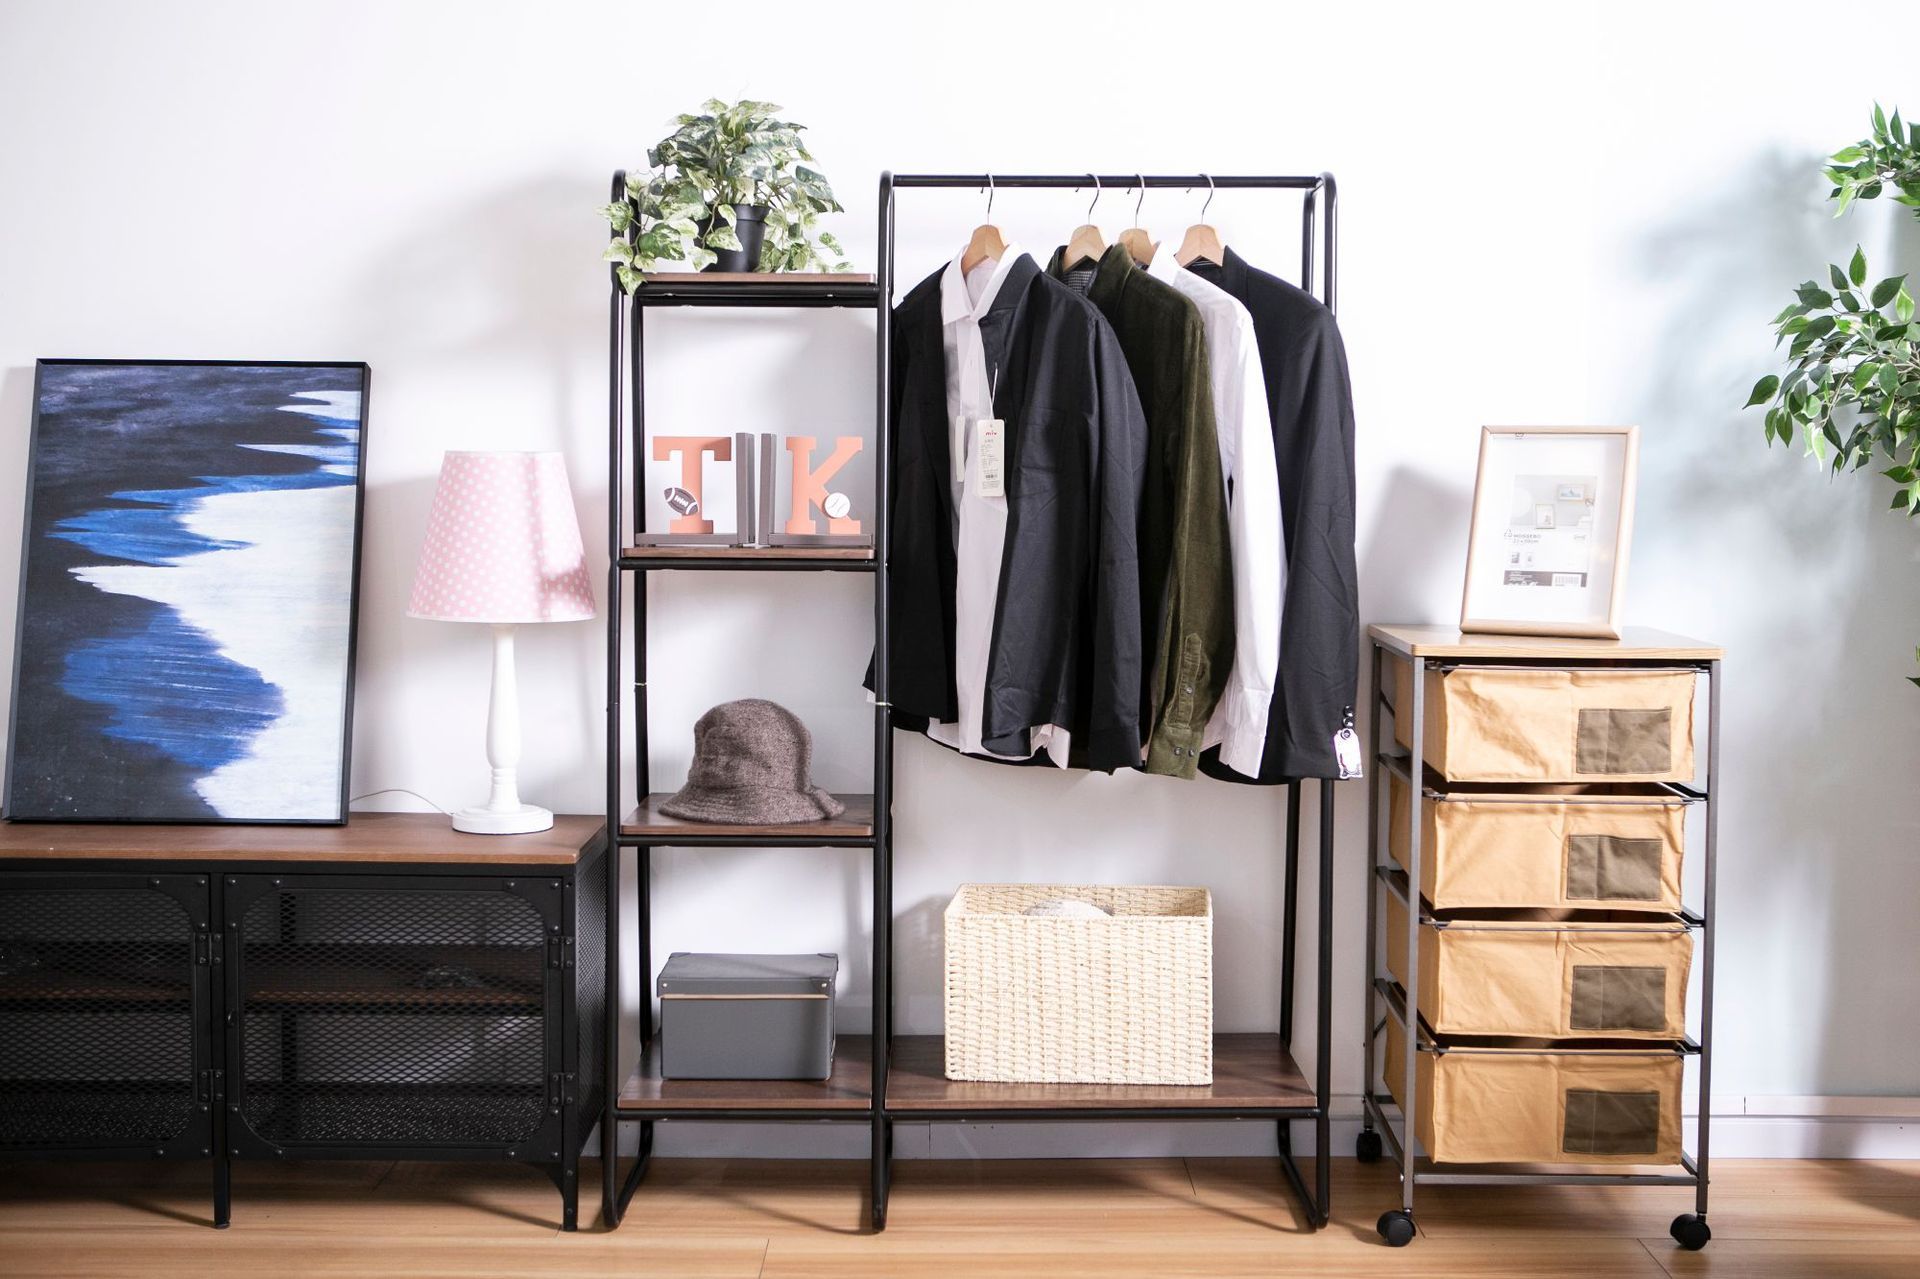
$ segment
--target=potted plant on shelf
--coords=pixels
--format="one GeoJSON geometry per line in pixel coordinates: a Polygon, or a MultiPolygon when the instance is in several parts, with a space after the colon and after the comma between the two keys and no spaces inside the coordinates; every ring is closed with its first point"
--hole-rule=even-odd
{"type": "Polygon", "coordinates": [[[832,234],[818,229],[819,214],[842,210],[825,176],[808,164],[813,158],[800,138],[805,126],[775,118],[781,107],[751,99],[731,104],[712,98],[697,113],[676,116],[676,130],[648,150],[649,173],[628,175],[625,197],[600,207],[615,236],[604,252],[629,294],[662,262],[687,262],[702,271],[765,272],[847,269],[843,250],[832,234]]]}

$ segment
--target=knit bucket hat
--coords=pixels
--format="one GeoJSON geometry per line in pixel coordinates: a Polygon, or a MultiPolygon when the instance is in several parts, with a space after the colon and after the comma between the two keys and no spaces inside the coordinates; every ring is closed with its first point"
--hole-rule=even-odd
{"type": "Polygon", "coordinates": [[[845,806],[811,782],[811,737],[803,722],[782,706],[763,699],[744,699],[716,706],[700,717],[695,726],[695,750],[687,784],[659,807],[660,812],[683,820],[747,824],[782,824],[815,821],[840,815],[845,806]]]}

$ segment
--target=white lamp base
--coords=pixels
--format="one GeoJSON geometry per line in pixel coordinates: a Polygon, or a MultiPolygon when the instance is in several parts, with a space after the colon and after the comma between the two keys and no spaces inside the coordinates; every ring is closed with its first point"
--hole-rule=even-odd
{"type": "Polygon", "coordinates": [[[521,802],[517,790],[517,766],[520,755],[520,734],[512,625],[502,624],[493,626],[493,657],[487,732],[487,754],[491,770],[491,786],[488,803],[458,810],[451,815],[453,829],[460,832],[493,835],[527,834],[551,829],[555,818],[551,811],[521,802]]]}
{"type": "Polygon", "coordinates": [[[457,831],[476,834],[499,835],[534,833],[551,829],[554,823],[553,812],[537,806],[523,804],[514,809],[496,810],[481,805],[458,810],[451,815],[453,828],[457,831]]]}

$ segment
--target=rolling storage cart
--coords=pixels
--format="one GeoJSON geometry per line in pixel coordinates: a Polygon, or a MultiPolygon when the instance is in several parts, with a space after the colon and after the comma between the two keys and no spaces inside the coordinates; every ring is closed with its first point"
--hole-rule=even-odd
{"type": "Polygon", "coordinates": [[[1670,1234],[1687,1250],[1707,1244],[1716,836],[1721,648],[1661,632],[1630,628],[1621,641],[1464,634],[1449,627],[1370,626],[1372,686],[1369,739],[1377,767],[1370,785],[1364,1114],[1356,1155],[1371,1163],[1389,1146],[1401,1169],[1402,1207],[1382,1215],[1377,1230],[1394,1247],[1412,1241],[1417,1185],[1669,1185],[1695,1188],[1695,1210],[1674,1218],[1670,1234]],[[1701,812],[1700,911],[1687,908],[1682,883],[1685,814],[1701,812]],[[1687,1061],[1694,1057],[1697,1136],[1691,1153],[1683,1145],[1682,1102],[1687,1061]],[[1699,958],[1699,1040],[1686,1035],[1685,988],[1693,957],[1699,958]],[[1695,778],[1694,709],[1701,675],[1707,695],[1703,778],[1695,778]],[[1383,710],[1395,719],[1393,739],[1382,738],[1383,710]]]}

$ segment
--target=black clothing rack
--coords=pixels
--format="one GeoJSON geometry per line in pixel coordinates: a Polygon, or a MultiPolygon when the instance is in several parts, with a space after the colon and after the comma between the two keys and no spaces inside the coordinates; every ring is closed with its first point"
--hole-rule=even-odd
{"type": "MultiPolygon", "coordinates": [[[[891,305],[894,293],[896,192],[907,189],[1150,188],[1299,191],[1302,196],[1301,287],[1313,292],[1331,309],[1335,303],[1337,189],[1332,175],[882,174],[879,180],[877,277],[665,277],[648,280],[629,299],[613,281],[609,317],[609,538],[606,809],[615,852],[634,848],[639,859],[638,936],[643,981],[652,981],[647,858],[653,846],[869,848],[873,859],[873,1023],[871,1039],[841,1035],[834,1078],[819,1085],[771,1082],[678,1089],[657,1079],[650,994],[640,997],[641,1065],[632,1077],[622,1074],[620,1020],[621,910],[608,910],[606,1068],[612,1099],[602,1131],[603,1189],[608,1225],[617,1225],[648,1166],[655,1123],[672,1119],[865,1122],[871,1127],[871,1223],[877,1232],[886,1223],[895,1122],[1235,1120],[1275,1123],[1280,1164],[1314,1228],[1328,1221],[1332,900],[1335,791],[1332,779],[1319,780],[1315,1081],[1309,1085],[1292,1060],[1301,798],[1298,782],[1289,785],[1285,824],[1281,983],[1276,1036],[1235,1036],[1236,1059],[1256,1062],[1248,1077],[1187,1090],[1124,1086],[1047,1086],[1043,1105],[1034,1085],[946,1084],[939,1077],[939,1037],[896,1036],[892,974],[892,730],[889,701],[888,552],[891,530],[891,305]],[[632,776],[644,811],[649,793],[645,573],[666,569],[868,571],[874,577],[874,726],[871,822],[826,823],[779,836],[663,823],[641,811],[622,821],[622,695],[631,686],[636,742],[632,776]],[[869,307],[876,311],[875,543],[871,557],[715,547],[708,553],[676,553],[625,544],[625,444],[632,431],[633,529],[644,532],[646,482],[643,355],[645,311],[652,306],[869,307]],[[1294,1156],[1290,1123],[1314,1121],[1315,1184],[1310,1190],[1294,1156]],[[626,1121],[640,1124],[639,1158],[623,1180],[617,1174],[618,1129],[626,1121]],[[621,604],[626,574],[636,574],[631,626],[632,672],[625,671],[621,604]],[[623,391],[631,388],[631,424],[623,412],[623,391]]],[[[622,855],[607,858],[610,901],[617,903],[622,855]]],[[[614,174],[612,199],[624,199],[625,173],[614,174]]]]}

